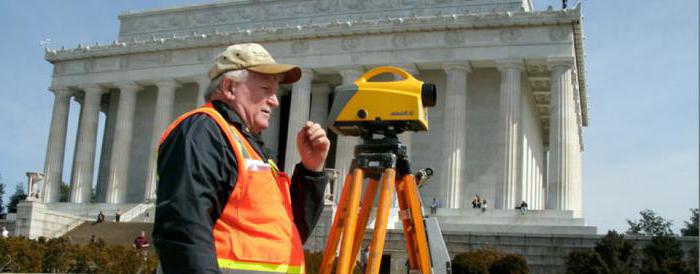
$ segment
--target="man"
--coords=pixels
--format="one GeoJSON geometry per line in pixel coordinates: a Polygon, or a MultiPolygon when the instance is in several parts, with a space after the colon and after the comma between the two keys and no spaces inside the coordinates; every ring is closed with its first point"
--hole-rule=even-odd
{"type": "Polygon", "coordinates": [[[102,210],[100,210],[97,216],[96,223],[103,223],[105,219],[105,216],[102,210]]]}
{"type": "Polygon", "coordinates": [[[137,249],[138,254],[144,257],[144,260],[146,260],[148,256],[148,249],[150,245],[149,241],[146,239],[145,235],[145,231],[141,231],[140,235],[135,238],[133,243],[132,246],[137,249]]]}
{"type": "Polygon", "coordinates": [[[304,269],[303,242],[308,238],[320,216],[323,206],[323,195],[327,182],[323,169],[330,145],[325,131],[317,124],[308,121],[297,134],[296,145],[301,161],[295,168],[291,179],[275,165],[271,152],[265,146],[259,135],[269,126],[270,113],[280,105],[276,93],[280,83],[295,83],[301,76],[301,69],[292,65],[277,64],[267,51],[259,44],[237,44],[229,47],[217,57],[208,75],[212,81],[205,95],[207,104],[178,118],[166,131],[161,139],[158,158],[158,187],[153,239],[164,273],[302,273],[304,269]]]}
{"type": "Polygon", "coordinates": [[[150,245],[148,241],[145,236],[145,231],[141,231],[140,235],[135,238],[133,245],[135,248],[141,250],[141,249],[150,247],[150,245]]]}
{"type": "Polygon", "coordinates": [[[528,209],[528,204],[523,200],[520,205],[521,206],[517,207],[521,211],[522,215],[525,215],[527,213],[528,209]]]}
{"type": "Polygon", "coordinates": [[[434,216],[436,214],[439,204],[434,196],[430,207],[431,211],[431,216],[434,216]]]}

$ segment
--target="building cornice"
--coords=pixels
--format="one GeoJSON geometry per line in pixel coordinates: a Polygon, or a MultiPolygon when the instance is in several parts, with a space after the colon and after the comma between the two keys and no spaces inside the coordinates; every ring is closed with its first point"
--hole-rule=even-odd
{"type": "Polygon", "coordinates": [[[157,38],[170,37],[173,33],[180,36],[193,32],[208,33],[216,30],[227,31],[238,28],[243,29],[257,27],[275,28],[287,25],[304,25],[311,21],[318,23],[326,23],[354,18],[374,18],[420,16],[426,16],[438,13],[475,13],[532,10],[527,1],[519,0],[412,0],[357,1],[318,0],[235,0],[233,1],[220,1],[213,3],[144,11],[124,13],[119,17],[121,22],[119,36],[121,40],[157,38]]]}
{"type": "Polygon", "coordinates": [[[583,20],[580,2],[576,7],[579,17],[577,21],[572,22],[573,30],[576,67],[577,71],[577,78],[579,86],[579,92],[581,112],[582,126],[588,127],[588,109],[587,100],[588,102],[586,76],[584,47],[583,42],[584,38],[582,26],[583,24],[583,20]]]}
{"type": "Polygon", "coordinates": [[[47,48],[45,54],[46,60],[52,63],[63,61],[141,53],[192,48],[223,46],[240,42],[266,42],[375,34],[465,29],[483,29],[556,25],[567,25],[574,24],[580,21],[580,10],[576,10],[525,12],[527,11],[475,14],[457,14],[376,19],[360,19],[334,22],[330,23],[289,26],[277,28],[268,28],[264,27],[227,32],[193,33],[187,36],[176,36],[168,38],[156,38],[140,41],[116,41],[109,45],[80,46],[73,48],[56,50],[47,48]]]}

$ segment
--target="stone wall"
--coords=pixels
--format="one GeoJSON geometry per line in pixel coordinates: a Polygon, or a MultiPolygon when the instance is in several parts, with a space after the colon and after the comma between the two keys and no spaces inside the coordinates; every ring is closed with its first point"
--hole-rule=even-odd
{"type": "MultiPolygon", "coordinates": [[[[565,272],[566,266],[566,260],[569,253],[573,251],[592,249],[595,245],[604,235],[574,235],[540,234],[490,233],[444,232],[443,236],[447,246],[450,257],[452,258],[459,253],[482,248],[492,248],[502,252],[520,254],[526,258],[531,274],[560,274],[565,272]]],[[[391,230],[387,232],[384,252],[384,256],[391,256],[391,273],[406,273],[405,263],[407,259],[403,232],[399,230],[391,230]]],[[[328,238],[313,234],[304,248],[321,253],[328,238]]],[[[683,249],[688,255],[691,249],[698,246],[698,237],[679,237],[683,249]]],[[[640,248],[649,243],[650,237],[640,237],[625,236],[630,239],[640,248]]],[[[369,245],[372,231],[368,229],[363,245],[369,245]]],[[[319,228],[315,233],[324,229],[319,228]]]]}
{"type": "Polygon", "coordinates": [[[81,217],[69,214],[53,211],[47,208],[46,204],[29,201],[21,201],[18,205],[17,219],[15,223],[15,235],[19,235],[34,239],[43,236],[52,236],[58,232],[67,229],[76,224],[82,223],[85,219],[81,217]]]}

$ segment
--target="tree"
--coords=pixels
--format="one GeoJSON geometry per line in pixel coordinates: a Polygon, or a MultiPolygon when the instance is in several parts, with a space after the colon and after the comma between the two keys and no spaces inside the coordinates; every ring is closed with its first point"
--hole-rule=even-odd
{"type": "Polygon", "coordinates": [[[567,267],[566,274],[608,274],[612,273],[607,266],[605,262],[597,252],[590,251],[574,251],[569,254],[567,260],[567,267]]]}
{"type": "Polygon", "coordinates": [[[17,183],[15,193],[10,197],[10,201],[7,206],[8,209],[8,213],[17,213],[17,207],[18,203],[22,200],[25,200],[27,196],[21,183],[17,183]]]}
{"type": "Polygon", "coordinates": [[[603,260],[612,273],[630,273],[634,263],[635,247],[634,243],[628,240],[625,240],[623,235],[617,233],[617,232],[613,230],[608,232],[607,235],[602,238],[596,245],[594,249],[596,253],[600,255],[603,260]]]}
{"type": "Polygon", "coordinates": [[[626,233],[632,235],[659,236],[666,236],[673,235],[671,228],[671,221],[668,221],[660,216],[657,216],[655,212],[651,210],[647,209],[640,212],[641,218],[639,221],[634,221],[627,219],[627,222],[630,226],[626,233]]]}
{"type": "Polygon", "coordinates": [[[489,274],[525,274],[529,273],[529,269],[526,260],[520,255],[513,254],[509,254],[494,262],[489,268],[489,274]]]}
{"type": "Polygon", "coordinates": [[[60,186],[59,202],[67,202],[69,201],[70,191],[70,187],[64,182],[62,182],[60,186]]]}
{"type": "Polygon", "coordinates": [[[681,230],[681,235],[684,236],[699,236],[698,225],[699,209],[697,208],[692,208],[691,210],[690,208],[691,214],[690,222],[686,221],[685,222],[686,227],[682,229],[681,230]]]}
{"type": "Polygon", "coordinates": [[[452,274],[489,274],[489,267],[495,262],[503,258],[505,254],[502,253],[497,250],[488,248],[481,248],[481,249],[460,253],[455,255],[451,262],[452,266],[452,274]]]}
{"type": "Polygon", "coordinates": [[[684,255],[680,242],[672,235],[664,235],[662,236],[654,236],[651,241],[643,250],[645,256],[642,262],[642,266],[640,273],[644,274],[661,273],[677,273],[681,274],[686,273],[691,273],[691,270],[683,259],[684,255]]]}
{"type": "Polygon", "coordinates": [[[5,193],[5,184],[0,181],[0,214],[4,212],[4,202],[3,198],[5,193]]]}

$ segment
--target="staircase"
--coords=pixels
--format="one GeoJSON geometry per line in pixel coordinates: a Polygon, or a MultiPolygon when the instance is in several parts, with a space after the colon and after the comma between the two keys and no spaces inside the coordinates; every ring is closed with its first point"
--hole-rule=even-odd
{"type": "Polygon", "coordinates": [[[62,236],[66,238],[69,238],[72,243],[81,244],[86,244],[90,243],[91,236],[94,235],[96,239],[101,239],[108,244],[127,246],[131,246],[135,238],[140,235],[141,231],[144,231],[148,240],[151,244],[151,249],[153,249],[151,234],[153,227],[153,223],[143,223],[131,222],[125,223],[107,222],[103,223],[85,222],[62,236]]]}

